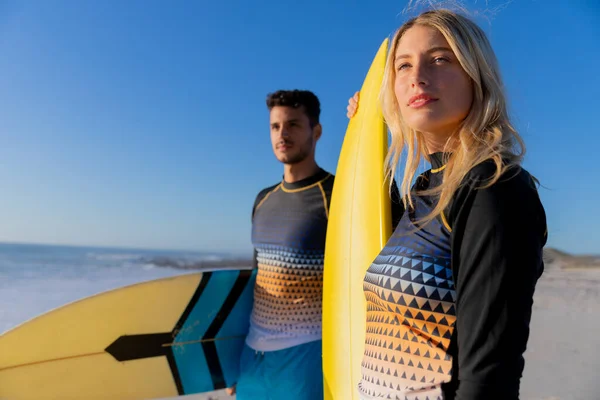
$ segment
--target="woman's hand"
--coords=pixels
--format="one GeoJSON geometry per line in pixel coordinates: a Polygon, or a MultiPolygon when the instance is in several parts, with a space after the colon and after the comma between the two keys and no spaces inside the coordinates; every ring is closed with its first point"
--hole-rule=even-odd
{"type": "Polygon", "coordinates": [[[356,92],[353,97],[350,98],[348,103],[347,110],[347,116],[348,118],[352,118],[355,114],[358,108],[359,94],[359,92],[356,92]]]}

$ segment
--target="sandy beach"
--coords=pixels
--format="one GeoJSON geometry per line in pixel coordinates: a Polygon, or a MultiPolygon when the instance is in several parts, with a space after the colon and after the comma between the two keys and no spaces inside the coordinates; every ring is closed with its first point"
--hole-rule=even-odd
{"type": "MultiPolygon", "coordinates": [[[[525,357],[526,364],[521,386],[521,400],[600,400],[600,270],[597,258],[585,257],[574,257],[549,250],[544,274],[538,284],[535,296],[530,339],[525,357]]],[[[183,400],[214,400],[235,399],[221,391],[209,396],[182,396],[177,399],[183,400]]]]}
{"type": "Polygon", "coordinates": [[[526,355],[526,365],[522,382],[521,399],[526,400],[591,400],[600,399],[600,302],[600,268],[579,263],[580,259],[567,257],[562,259],[558,258],[546,264],[546,270],[537,287],[531,329],[531,334],[526,355]]]}

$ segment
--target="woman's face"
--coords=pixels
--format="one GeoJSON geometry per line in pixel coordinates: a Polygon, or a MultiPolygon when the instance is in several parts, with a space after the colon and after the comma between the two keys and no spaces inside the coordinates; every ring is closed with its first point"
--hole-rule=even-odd
{"type": "Polygon", "coordinates": [[[402,117],[408,126],[429,136],[434,136],[436,142],[443,143],[452,135],[469,113],[473,99],[472,81],[464,70],[442,34],[436,29],[421,25],[415,25],[407,30],[398,43],[395,54],[395,68],[396,72],[394,89],[402,117]]]}

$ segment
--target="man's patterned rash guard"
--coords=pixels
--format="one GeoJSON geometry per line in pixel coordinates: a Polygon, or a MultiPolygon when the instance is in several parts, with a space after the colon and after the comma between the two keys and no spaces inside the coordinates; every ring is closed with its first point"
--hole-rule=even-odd
{"type": "MultiPolygon", "coordinates": [[[[547,236],[545,214],[531,176],[523,169],[509,169],[496,184],[484,189],[479,188],[496,171],[493,163],[485,162],[472,169],[444,213],[418,230],[415,223],[430,212],[435,204],[430,196],[413,196],[414,207],[404,213],[391,238],[369,268],[364,279],[364,292],[367,302],[366,340],[362,366],[362,377],[358,389],[362,399],[425,400],[477,400],[518,400],[519,383],[524,364],[523,355],[528,337],[534,287],[543,270],[542,250],[547,236]]],[[[431,155],[432,168],[417,179],[413,190],[422,190],[440,185],[443,175],[443,153],[431,155]]]]}
{"type": "Polygon", "coordinates": [[[314,176],[292,183],[282,182],[260,192],[256,199],[253,211],[252,240],[255,251],[255,264],[258,269],[254,295],[254,304],[250,322],[250,329],[246,341],[249,347],[257,351],[274,351],[322,339],[322,298],[324,251],[329,209],[334,176],[322,169],[314,176]]]}

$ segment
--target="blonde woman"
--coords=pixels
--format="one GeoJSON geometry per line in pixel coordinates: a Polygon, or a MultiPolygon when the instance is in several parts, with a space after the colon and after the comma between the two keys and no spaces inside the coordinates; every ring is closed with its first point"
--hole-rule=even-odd
{"type": "MultiPolygon", "coordinates": [[[[468,18],[447,10],[435,10],[424,13],[400,26],[391,43],[382,90],[382,107],[392,138],[388,160],[388,173],[394,177],[401,153],[406,152],[401,190],[404,199],[405,211],[391,238],[367,271],[364,281],[364,293],[368,303],[366,340],[359,391],[363,399],[440,400],[518,400],[536,282],[543,271],[542,250],[547,238],[545,213],[531,175],[520,166],[525,146],[510,122],[497,61],[484,32],[468,18]],[[414,179],[419,163],[427,159],[433,167],[414,179]]],[[[360,104],[356,94],[348,103],[348,117],[352,116],[360,104]]]]}

